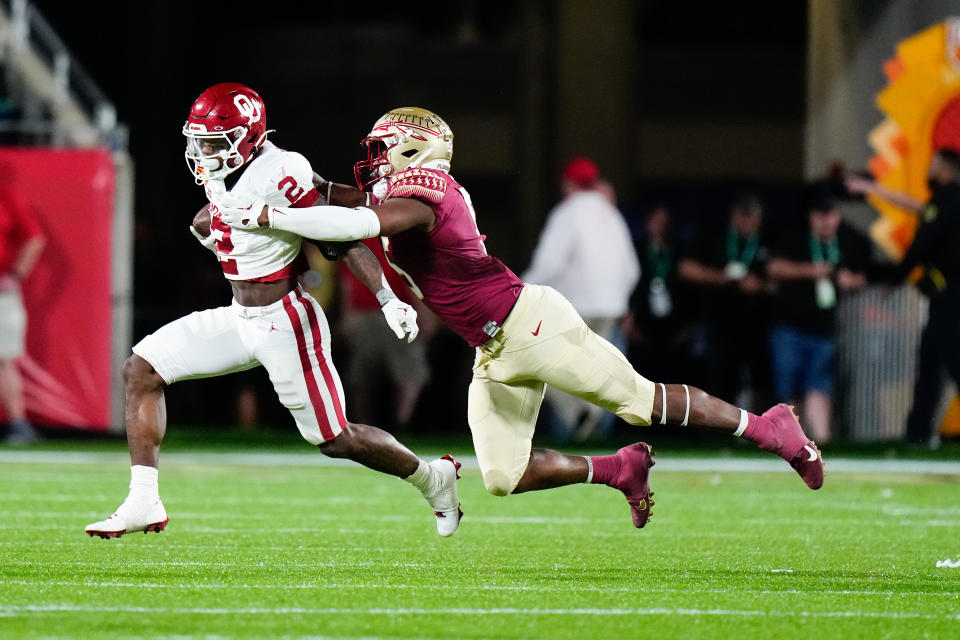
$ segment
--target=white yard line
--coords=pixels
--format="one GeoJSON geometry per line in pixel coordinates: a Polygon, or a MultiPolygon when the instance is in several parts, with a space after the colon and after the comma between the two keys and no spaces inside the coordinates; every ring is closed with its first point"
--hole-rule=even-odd
{"type": "MultiPolygon", "coordinates": [[[[332,459],[318,453],[305,454],[293,453],[214,453],[164,453],[163,458],[164,467],[197,465],[258,467],[265,466],[306,466],[310,467],[355,466],[353,462],[340,459],[332,459]]],[[[773,458],[737,458],[723,457],[695,458],[658,456],[655,472],[793,472],[783,461],[773,458]]],[[[827,455],[827,472],[884,473],[934,475],[960,475],[960,461],[936,461],[832,458],[827,455]]],[[[63,464],[83,464],[113,466],[126,466],[129,462],[128,454],[123,452],[45,451],[27,451],[1,450],[0,463],[63,464]]],[[[477,462],[475,456],[456,456],[466,468],[477,469],[477,462]]]]}
{"type": "Polygon", "coordinates": [[[409,615],[435,615],[496,616],[511,615],[534,616],[639,616],[660,615],[703,617],[707,616],[730,617],[872,618],[889,619],[918,619],[960,621],[960,614],[929,614],[905,611],[836,611],[717,609],[675,608],[520,608],[511,607],[495,608],[324,608],[292,607],[242,607],[238,608],[103,606],[60,604],[17,606],[0,605],[0,614],[73,613],[117,613],[227,615],[379,615],[386,616],[409,615]]]}
{"type": "MultiPolygon", "coordinates": [[[[0,579],[0,585],[152,589],[221,590],[290,590],[335,589],[419,591],[461,591],[552,592],[562,592],[680,594],[723,594],[780,595],[789,596],[807,594],[811,592],[797,589],[774,590],[768,589],[695,588],[691,589],[634,586],[628,587],[604,587],[565,585],[561,586],[487,585],[424,585],[377,583],[317,583],[295,584],[237,584],[215,583],[187,583],[175,584],[101,581],[63,581],[0,579]]],[[[925,598],[937,598],[960,599],[960,591],[944,592],[855,590],[851,589],[833,590],[818,589],[815,593],[831,595],[855,595],[887,598],[913,596],[925,598]]]]}

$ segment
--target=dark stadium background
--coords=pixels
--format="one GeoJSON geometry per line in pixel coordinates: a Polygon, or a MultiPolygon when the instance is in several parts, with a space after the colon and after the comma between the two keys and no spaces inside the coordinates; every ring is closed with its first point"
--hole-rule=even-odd
{"type": "MultiPolygon", "coordinates": [[[[192,310],[228,303],[231,295],[216,266],[187,233],[186,224],[205,199],[186,171],[180,130],[190,104],[208,84],[233,80],[253,86],[265,100],[272,141],[305,154],[320,174],[349,183],[361,136],[391,106],[418,105],[438,112],[451,124],[456,137],[453,174],[471,191],[490,250],[517,271],[525,268],[545,214],[558,196],[556,174],[571,155],[592,155],[617,187],[622,209],[633,226],[655,201],[669,200],[684,229],[703,218],[723,216],[730,193],[747,185],[765,195],[771,216],[792,215],[802,187],[807,3],[697,3],[695,20],[686,2],[570,3],[564,15],[556,2],[462,1],[441,3],[36,3],[68,46],[116,105],[120,120],[128,125],[136,172],[135,339],[192,310]]],[[[289,426],[289,418],[275,400],[263,371],[177,385],[167,395],[172,423],[230,423],[235,389],[249,383],[257,388],[264,423],[289,426]]],[[[429,431],[466,433],[465,398],[472,352],[453,335],[441,335],[431,348],[436,371],[415,420],[429,431]]]]}

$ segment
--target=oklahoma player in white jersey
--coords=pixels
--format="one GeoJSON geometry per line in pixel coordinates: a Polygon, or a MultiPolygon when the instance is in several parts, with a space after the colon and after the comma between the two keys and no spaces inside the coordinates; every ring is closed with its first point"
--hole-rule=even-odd
{"type": "Polygon", "coordinates": [[[652,513],[648,472],[653,463],[651,448],[644,443],[630,445],[609,456],[572,456],[530,446],[546,383],[603,407],[635,425],[662,424],[703,427],[744,437],[786,460],[812,490],[823,483],[823,462],[815,444],[807,438],[789,406],[780,404],[757,416],[686,385],[655,384],[639,375],[617,349],[591,331],[566,299],[550,287],[523,284],[502,262],[487,254],[468,193],[449,175],[453,135],[446,123],[435,114],[419,108],[399,108],[384,114],[363,141],[368,157],[355,165],[358,187],[371,190],[382,204],[364,207],[365,193],[339,185],[332,190],[338,203],[355,209],[326,206],[296,209],[253,205],[223,211],[224,221],[236,228],[278,228],[316,239],[350,239],[383,235],[388,258],[402,274],[407,275],[425,302],[477,351],[468,400],[468,420],[485,486],[495,496],[587,482],[605,484],[626,494],[635,527],[643,527],[652,513]]]}
{"type": "MultiPolygon", "coordinates": [[[[330,332],[321,306],[298,285],[297,277],[304,271],[300,234],[271,229],[233,230],[220,220],[219,207],[240,192],[274,205],[309,206],[319,201],[310,164],[299,154],[285,151],[268,142],[264,106],[256,92],[240,84],[224,83],[209,88],[194,103],[183,131],[188,141],[186,158],[196,181],[204,186],[210,204],[200,211],[191,229],[204,245],[214,251],[234,293],[232,305],[193,313],[165,326],[138,343],[125,364],[126,426],[132,464],[129,496],[111,517],[86,527],[87,534],[110,538],[137,531],[163,531],[168,519],[158,492],[158,455],[165,428],[164,387],[177,381],[222,375],[264,365],[281,402],[289,409],[303,438],[329,456],[349,458],[368,467],[406,479],[419,489],[435,513],[438,532],[446,537],[456,530],[460,517],[456,486],[458,464],[449,456],[427,463],[378,428],[347,422],[340,379],[330,357],[330,332]],[[202,223],[209,210],[209,231],[202,223]]],[[[415,339],[417,332],[415,311],[397,299],[388,286],[375,256],[360,242],[346,248],[347,263],[357,276],[377,294],[387,321],[399,338],[415,339]]]]}

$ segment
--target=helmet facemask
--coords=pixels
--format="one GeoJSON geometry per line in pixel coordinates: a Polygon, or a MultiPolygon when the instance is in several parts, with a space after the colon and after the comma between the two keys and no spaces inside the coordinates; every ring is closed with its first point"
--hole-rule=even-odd
{"type": "Polygon", "coordinates": [[[424,168],[450,172],[453,135],[448,126],[436,115],[420,108],[400,108],[387,113],[377,121],[370,134],[361,141],[366,158],[355,164],[355,178],[359,189],[369,191],[384,178],[408,169],[424,168]]]}
{"type": "Polygon", "coordinates": [[[236,127],[228,131],[212,133],[189,130],[189,124],[183,132],[187,139],[187,146],[184,154],[189,168],[198,184],[202,184],[208,180],[223,180],[231,173],[241,167],[246,162],[238,147],[247,135],[247,127],[236,127]]]}
{"type": "Polygon", "coordinates": [[[394,147],[400,142],[396,135],[388,135],[386,136],[367,136],[361,140],[361,144],[365,151],[365,159],[355,163],[354,170],[356,183],[361,190],[370,191],[375,183],[394,172],[394,168],[391,163],[389,157],[390,149],[394,147]]]}

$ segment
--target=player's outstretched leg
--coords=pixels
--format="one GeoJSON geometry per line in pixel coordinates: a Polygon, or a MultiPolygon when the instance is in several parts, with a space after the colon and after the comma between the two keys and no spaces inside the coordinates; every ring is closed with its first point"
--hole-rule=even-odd
{"type": "Polygon", "coordinates": [[[738,408],[710,395],[699,389],[685,385],[671,385],[657,384],[652,418],[654,423],[701,427],[725,432],[753,441],[761,448],[785,459],[811,489],[818,489],[822,486],[824,477],[822,456],[815,443],[806,436],[796,416],[788,405],[780,403],[759,416],[738,408]]]}
{"type": "Polygon", "coordinates": [[[644,527],[651,517],[653,502],[649,482],[650,468],[655,464],[653,460],[654,452],[648,444],[640,442],[622,448],[614,455],[589,457],[581,456],[569,456],[553,450],[543,449],[533,449],[529,462],[517,485],[511,493],[522,493],[528,491],[548,489],[578,483],[604,484],[623,492],[630,506],[634,525],[638,528],[644,527]]]}
{"type": "Polygon", "coordinates": [[[387,432],[372,426],[353,423],[348,423],[342,432],[333,439],[319,445],[321,452],[331,457],[350,459],[371,469],[399,477],[414,485],[422,494],[434,512],[438,534],[445,537],[452,535],[457,529],[462,515],[457,489],[458,471],[461,465],[448,455],[429,463],[419,458],[387,432]]]}
{"type": "Polygon", "coordinates": [[[765,412],[760,416],[751,415],[743,436],[757,443],[760,448],[773,453],[785,459],[811,489],[817,490],[823,485],[824,475],[822,455],[816,444],[805,435],[793,410],[789,405],[780,403],[765,412]]]}
{"type": "Polygon", "coordinates": [[[126,361],[123,372],[126,403],[125,415],[128,444],[131,454],[131,482],[128,496],[112,515],[104,520],[90,524],[84,529],[87,534],[104,538],[116,538],[131,532],[159,532],[165,529],[168,518],[158,493],[158,464],[159,448],[165,431],[166,415],[163,390],[166,384],[148,362],[135,354],[126,361]]]}

